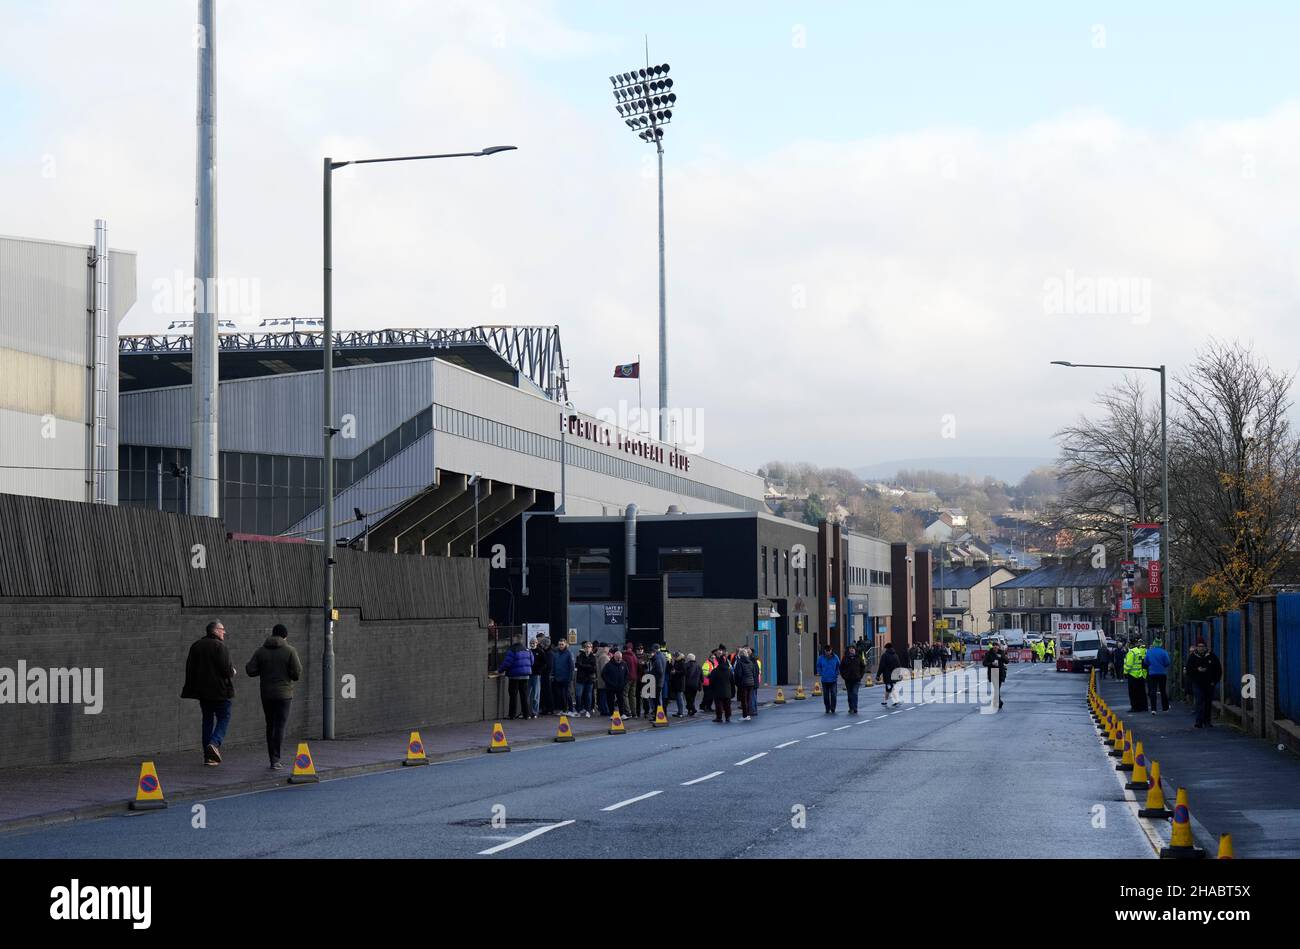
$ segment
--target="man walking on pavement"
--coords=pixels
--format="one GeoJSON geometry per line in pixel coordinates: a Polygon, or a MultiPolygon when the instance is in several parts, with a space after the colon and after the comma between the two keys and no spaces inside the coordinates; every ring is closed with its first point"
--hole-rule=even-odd
{"type": "Polygon", "coordinates": [[[821,681],[825,710],[825,714],[835,714],[837,702],[838,681],[840,669],[840,661],[833,651],[831,646],[828,642],[823,648],[823,652],[816,662],[816,673],[821,681]]]}
{"type": "Polygon", "coordinates": [[[1125,658],[1124,669],[1130,702],[1130,712],[1141,712],[1147,710],[1146,680],[1147,672],[1145,666],[1146,650],[1144,645],[1139,640],[1129,650],[1125,658]]]}
{"type": "Polygon", "coordinates": [[[885,690],[885,698],[881,703],[882,707],[888,705],[892,696],[894,685],[894,675],[901,664],[892,642],[887,642],[880,659],[876,675],[884,684],[885,690]]]}
{"type": "Polygon", "coordinates": [[[1212,728],[1212,704],[1216,685],[1222,675],[1222,666],[1217,656],[1210,651],[1206,642],[1203,638],[1198,637],[1187,661],[1187,676],[1193,688],[1196,713],[1195,728],[1212,728]]]}
{"type": "Polygon", "coordinates": [[[1162,711],[1169,712],[1169,702],[1167,694],[1167,674],[1172,662],[1170,655],[1163,647],[1160,639],[1155,639],[1146,653],[1147,691],[1151,714],[1157,714],[1157,695],[1161,699],[1162,711]]]}
{"type": "Polygon", "coordinates": [[[236,674],[225,641],[225,626],[219,619],[208,623],[203,637],[191,645],[187,658],[185,679],[181,697],[199,700],[202,716],[202,743],[205,765],[218,766],[222,761],[220,750],[230,719],[234,692],[233,679],[236,674]]]}
{"type": "Polygon", "coordinates": [[[294,685],[302,676],[302,663],[296,650],[287,642],[288,632],[284,624],[276,624],[267,640],[252,656],[246,666],[246,673],[251,677],[260,678],[260,693],[266,724],[266,736],[270,770],[282,770],[281,755],[284,732],[294,691],[294,685]]]}
{"type": "Polygon", "coordinates": [[[858,693],[864,673],[863,662],[855,647],[849,646],[840,665],[840,674],[844,681],[850,716],[858,714],[858,693]]]}
{"type": "Polygon", "coordinates": [[[1007,672],[1007,660],[998,643],[992,641],[982,662],[987,671],[988,681],[994,682],[994,670],[997,670],[997,679],[996,690],[998,697],[998,709],[1002,708],[1004,703],[1001,697],[1001,685],[1005,680],[1007,672]]]}

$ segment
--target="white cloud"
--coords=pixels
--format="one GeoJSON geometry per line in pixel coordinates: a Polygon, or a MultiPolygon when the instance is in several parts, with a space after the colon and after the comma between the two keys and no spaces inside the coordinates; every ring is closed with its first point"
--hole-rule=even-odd
{"type": "MultiPolygon", "coordinates": [[[[1109,375],[1049,368],[1049,359],[1180,364],[1211,334],[1251,339],[1280,366],[1294,368],[1300,161],[1300,106],[1161,133],[1126,126],[1102,113],[1068,113],[1004,135],[954,127],[831,143],[774,139],[766,153],[730,153],[724,143],[691,158],[667,148],[668,291],[673,402],[704,409],[706,453],[747,468],[775,456],[855,465],[899,456],[1051,454],[1050,433],[1081,410],[1109,375]],[[1044,282],[1065,276],[1150,280],[1151,319],[1045,313],[1044,282]],[[942,416],[956,414],[958,438],[941,439],[942,416]]],[[[645,396],[655,399],[657,326],[653,155],[601,113],[557,100],[544,83],[549,64],[613,46],[534,4],[394,4],[258,4],[222,3],[218,22],[220,273],[259,279],[265,315],[316,315],[320,307],[320,160],[518,144],[520,151],[482,159],[344,169],[335,180],[335,313],[342,326],[560,323],[579,406],[592,411],[636,396],[631,384],[610,379],[612,365],[642,354],[645,396]]],[[[143,332],[170,319],[149,313],[152,280],[192,271],[194,112],[193,4],[50,4],[0,37],[8,72],[25,77],[38,105],[0,156],[0,232],[88,242],[95,216],[108,218],[114,245],[139,250],[141,299],[124,329],[143,332]],[[40,176],[44,154],[56,157],[56,177],[40,176]]]]}

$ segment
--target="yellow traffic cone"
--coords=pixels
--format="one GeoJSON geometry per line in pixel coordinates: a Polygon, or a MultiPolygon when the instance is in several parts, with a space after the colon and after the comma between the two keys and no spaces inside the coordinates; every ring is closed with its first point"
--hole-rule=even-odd
{"type": "Polygon", "coordinates": [[[1115,726],[1112,729],[1110,737],[1107,742],[1113,748],[1108,754],[1113,757],[1118,757],[1122,756],[1123,750],[1123,737],[1124,731],[1122,721],[1116,720],[1115,726]]]}
{"type": "Polygon", "coordinates": [[[808,697],[804,690],[801,682],[796,686],[796,691],[794,697],[795,700],[806,700],[808,697]]]}
{"type": "Polygon", "coordinates": [[[785,704],[786,700],[782,689],[778,688],[775,695],[774,704],[785,704]]]}
{"type": "Polygon", "coordinates": [[[504,730],[499,722],[494,723],[491,739],[491,742],[487,751],[490,753],[498,753],[507,752],[511,751],[504,730]]]}
{"type": "Polygon", "coordinates": [[[1190,824],[1190,814],[1186,789],[1180,787],[1177,791],[1176,800],[1173,816],[1173,825],[1170,845],[1160,851],[1160,858],[1196,859],[1205,857],[1205,851],[1195,847],[1190,824]]]}
{"type": "Polygon", "coordinates": [[[611,722],[608,733],[612,735],[625,733],[625,727],[619,711],[615,710],[611,718],[611,722]]]}
{"type": "Polygon", "coordinates": [[[822,695],[822,691],[820,679],[815,679],[813,688],[811,693],[814,697],[818,697],[822,695]]]}
{"type": "Polygon", "coordinates": [[[1173,815],[1167,808],[1164,800],[1158,775],[1159,769],[1159,762],[1153,762],[1150,781],[1145,806],[1137,812],[1139,817],[1150,819],[1166,820],[1173,815]]]}
{"type": "Polygon", "coordinates": [[[429,763],[421,738],[418,731],[412,731],[409,736],[407,748],[407,755],[403,762],[403,766],[413,766],[428,765],[429,763]]]}
{"type": "Polygon", "coordinates": [[[292,784],[311,783],[317,783],[319,779],[314,766],[314,762],[307,743],[299,743],[297,752],[295,756],[293,771],[287,781],[292,784]]]}
{"type": "Polygon", "coordinates": [[[1147,790],[1149,783],[1146,765],[1147,761],[1142,742],[1138,741],[1134,753],[1134,763],[1131,780],[1125,786],[1126,790],[1147,790]]]}
{"type": "Polygon", "coordinates": [[[1217,859],[1234,859],[1234,854],[1231,835],[1230,833],[1225,833],[1220,835],[1219,847],[1217,859]]]}
{"type": "Polygon", "coordinates": [[[553,741],[557,742],[572,742],[575,740],[568,717],[565,715],[561,715],[557,729],[557,734],[553,741]]]}
{"type": "Polygon", "coordinates": [[[667,727],[669,724],[662,705],[658,705],[652,725],[653,728],[667,727]]]}
{"type": "Polygon", "coordinates": [[[128,803],[131,810],[149,810],[166,808],[167,806],[154,763],[146,760],[141,766],[136,788],[136,798],[128,803]]]}
{"type": "Polygon", "coordinates": [[[1124,735],[1123,746],[1123,750],[1120,763],[1116,766],[1116,770],[1121,771],[1132,771],[1134,767],[1134,742],[1131,730],[1127,730],[1124,735]]]}

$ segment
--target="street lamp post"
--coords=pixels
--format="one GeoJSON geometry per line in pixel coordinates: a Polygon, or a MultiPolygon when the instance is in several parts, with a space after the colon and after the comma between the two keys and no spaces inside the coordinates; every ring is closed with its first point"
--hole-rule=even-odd
{"type": "Polygon", "coordinates": [[[1169,494],[1167,428],[1167,375],[1166,366],[1143,366],[1096,364],[1081,364],[1057,360],[1051,364],[1074,368],[1102,368],[1157,372],[1160,378],[1161,427],[1162,499],[1161,522],[1161,544],[1162,570],[1161,585],[1163,612],[1163,636],[1167,639],[1171,634],[1170,582],[1171,568],[1169,557],[1169,494]]]}
{"type": "Polygon", "coordinates": [[[332,171],[349,165],[464,157],[480,157],[515,149],[515,145],[487,147],[475,152],[453,153],[342,161],[335,161],[328,157],[323,160],[323,315],[322,340],[323,364],[322,403],[323,429],[323,555],[324,560],[322,682],[322,739],[334,739],[334,664],[333,631],[334,613],[333,556],[335,541],[333,515],[334,502],[333,437],[340,431],[334,425],[333,384],[332,253],[332,171]]]}

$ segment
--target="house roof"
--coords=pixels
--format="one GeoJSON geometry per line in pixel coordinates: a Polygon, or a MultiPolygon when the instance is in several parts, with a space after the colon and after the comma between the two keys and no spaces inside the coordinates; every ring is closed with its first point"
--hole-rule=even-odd
{"type": "MultiPolygon", "coordinates": [[[[937,568],[933,571],[932,586],[936,589],[968,589],[982,582],[987,581],[990,571],[986,564],[968,566],[945,567],[942,573],[942,584],[940,584],[940,572],[937,568]]],[[[1006,568],[999,566],[994,566],[992,571],[1005,570],[1006,568]]]]}
{"type": "Polygon", "coordinates": [[[1096,587],[1103,586],[1120,577],[1119,565],[1105,568],[1094,568],[1089,565],[1070,562],[1045,565],[997,585],[999,589],[1065,587],[1096,587]]]}

